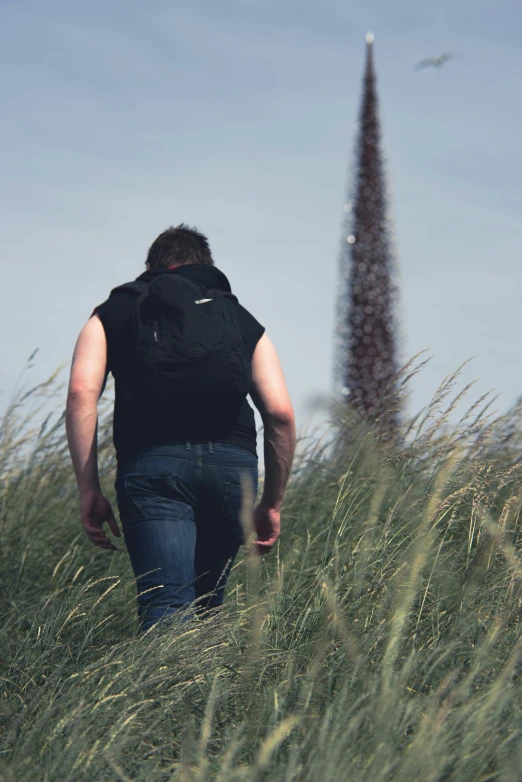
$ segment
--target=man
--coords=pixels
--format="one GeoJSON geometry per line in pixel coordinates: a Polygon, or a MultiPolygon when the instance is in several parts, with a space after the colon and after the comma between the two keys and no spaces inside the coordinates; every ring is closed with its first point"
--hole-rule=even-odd
{"type": "Polygon", "coordinates": [[[116,549],[102,526],[106,521],[115,537],[121,534],[110,504],[100,491],[97,460],[97,404],[110,370],[116,383],[113,434],[117,460],[116,494],[122,529],[137,582],[139,619],[142,631],[197,599],[199,611],[221,606],[227,578],[243,538],[240,516],[243,488],[250,483],[255,495],[257,488],[257,458],[254,413],[245,396],[248,391],[264,423],[265,480],[262,497],[252,514],[258,553],[269,552],[279,537],[281,507],[295,449],[295,428],[293,411],[277,354],[263,327],[232,295],[227,277],[215,267],[206,236],[183,224],[162,232],[150,247],[145,270],[130,287],[115,289],[104,303],[96,307],[77,340],[72,363],[66,410],[67,438],[80,494],[81,521],[90,540],[99,548],[116,549]],[[192,359],[171,375],[145,356],[148,343],[139,340],[148,318],[153,318],[151,351],[162,348],[164,361],[172,360],[164,343],[180,327],[174,352],[181,352],[180,340],[187,344],[192,359]],[[151,292],[159,288],[158,296],[185,296],[180,305],[184,312],[170,309],[168,323],[147,315],[151,292]],[[193,373],[204,367],[216,367],[216,361],[203,361],[214,348],[233,370],[196,380],[193,373]],[[156,367],[146,382],[142,380],[143,366],[156,367]],[[216,337],[226,319],[229,337],[216,337]],[[241,371],[240,354],[245,356],[245,369],[241,371]],[[186,291],[196,291],[188,302],[186,291]],[[226,339],[232,340],[228,354],[226,339]],[[199,329],[197,337],[190,331],[199,329]]]}

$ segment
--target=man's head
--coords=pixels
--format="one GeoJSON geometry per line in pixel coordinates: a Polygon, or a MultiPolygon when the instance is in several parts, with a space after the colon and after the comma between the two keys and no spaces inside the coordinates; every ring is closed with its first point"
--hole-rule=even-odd
{"type": "Polygon", "coordinates": [[[146,261],[147,268],[167,268],[171,266],[191,264],[199,264],[214,265],[207,238],[196,229],[182,223],[176,227],[171,227],[167,229],[158,236],[150,247],[146,261]]]}

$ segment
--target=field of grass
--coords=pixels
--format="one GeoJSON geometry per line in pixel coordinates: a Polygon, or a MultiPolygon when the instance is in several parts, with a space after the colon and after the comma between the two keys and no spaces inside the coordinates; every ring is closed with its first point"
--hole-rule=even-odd
{"type": "MultiPolygon", "coordinates": [[[[462,422],[449,428],[444,421],[458,375],[443,383],[424,418],[411,423],[399,450],[379,442],[374,429],[338,413],[344,445],[334,450],[309,441],[301,449],[284,507],[282,536],[277,550],[262,560],[241,555],[235,564],[222,614],[207,620],[194,619],[137,635],[134,584],[127,554],[94,549],[79,523],[77,493],[60,417],[63,394],[55,378],[12,404],[0,426],[0,778],[2,782],[108,781],[209,782],[268,780],[275,782],[399,781],[516,782],[522,778],[522,637],[519,626],[522,601],[521,520],[522,480],[520,411],[517,406],[505,417],[489,419],[479,403],[462,422]],[[57,413],[43,428],[31,430],[31,415],[37,402],[55,398],[57,413]]],[[[107,410],[100,422],[100,459],[104,490],[113,503],[114,466],[107,410]]]]}

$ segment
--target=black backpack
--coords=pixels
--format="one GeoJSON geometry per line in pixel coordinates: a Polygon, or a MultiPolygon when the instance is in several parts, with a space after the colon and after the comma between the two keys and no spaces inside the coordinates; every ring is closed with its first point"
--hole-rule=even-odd
{"type": "Polygon", "coordinates": [[[240,403],[249,393],[251,381],[251,354],[237,319],[237,299],[233,294],[217,289],[207,289],[177,274],[160,274],[150,282],[140,280],[122,285],[112,291],[126,290],[136,295],[133,317],[136,346],[136,376],[138,396],[150,402],[165,402],[177,397],[228,403],[240,403]]]}

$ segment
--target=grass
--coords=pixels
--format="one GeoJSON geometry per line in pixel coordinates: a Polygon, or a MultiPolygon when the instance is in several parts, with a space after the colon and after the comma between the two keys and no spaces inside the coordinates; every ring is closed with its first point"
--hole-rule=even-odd
{"type": "MultiPolygon", "coordinates": [[[[62,406],[63,392],[57,376],[12,401],[0,427],[0,781],[72,780],[216,782],[267,780],[272,782],[454,780],[460,782],[519,781],[522,761],[522,720],[520,611],[522,603],[520,406],[494,419],[480,400],[457,425],[449,427],[448,416],[463,392],[451,398],[459,371],[443,382],[427,412],[405,425],[401,447],[393,448],[378,438],[377,430],[339,409],[335,447],[310,440],[301,449],[284,507],[282,537],[276,551],[263,560],[241,556],[234,567],[221,616],[172,624],[140,636],[136,632],[134,580],[125,551],[110,553],[93,548],[81,530],[75,484],[67,454],[61,410],[42,426],[33,426],[41,403],[62,406]]],[[[113,502],[114,463],[110,442],[109,408],[100,417],[100,460],[106,493],[113,502]]]]}

